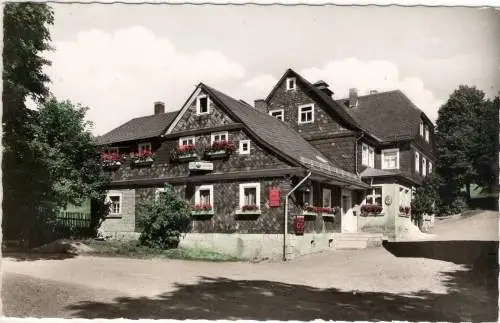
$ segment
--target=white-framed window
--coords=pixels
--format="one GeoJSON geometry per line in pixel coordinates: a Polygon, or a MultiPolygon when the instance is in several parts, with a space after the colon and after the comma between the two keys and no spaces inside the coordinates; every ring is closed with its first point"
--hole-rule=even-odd
{"type": "Polygon", "coordinates": [[[398,147],[393,149],[388,149],[382,150],[382,169],[399,169],[399,151],[398,147]]]}
{"type": "Polygon", "coordinates": [[[194,145],[195,145],[195,138],[194,136],[191,136],[187,137],[183,137],[179,138],[179,146],[194,145]]]}
{"type": "Polygon", "coordinates": [[[220,132],[216,133],[212,133],[211,136],[211,144],[215,143],[213,142],[223,141],[227,141],[228,139],[228,132],[220,132]]]}
{"type": "Polygon", "coordinates": [[[250,140],[240,140],[239,143],[239,154],[250,154],[250,140]]]}
{"type": "Polygon", "coordinates": [[[197,186],[195,189],[195,204],[205,205],[209,205],[214,206],[214,200],[213,195],[214,191],[213,189],[213,185],[200,185],[202,186],[197,186]]]}
{"type": "Polygon", "coordinates": [[[425,126],[425,141],[428,142],[429,142],[429,127],[427,126],[425,126]]]}
{"type": "Polygon", "coordinates": [[[426,158],[424,157],[422,157],[422,176],[426,176],[427,174],[426,170],[427,170],[426,158]]]}
{"type": "Polygon", "coordinates": [[[420,171],[420,154],[417,150],[415,153],[415,170],[418,174],[420,171]]]}
{"type": "Polygon", "coordinates": [[[378,186],[374,186],[368,190],[367,191],[366,200],[366,204],[383,206],[382,205],[382,187],[378,186]]]}
{"type": "Polygon", "coordinates": [[[308,105],[303,105],[299,106],[298,111],[298,122],[299,124],[308,123],[313,123],[314,121],[314,104],[306,104],[308,105]]]}
{"type": "Polygon", "coordinates": [[[284,121],[284,109],[279,109],[275,110],[271,110],[269,111],[269,115],[278,119],[282,121],[284,121]]]}
{"type": "Polygon", "coordinates": [[[107,194],[107,200],[110,204],[110,208],[109,213],[110,216],[114,216],[121,215],[122,211],[122,193],[111,192],[107,194]]]}
{"type": "Polygon", "coordinates": [[[140,153],[144,151],[151,151],[151,143],[147,142],[143,143],[139,143],[138,146],[138,152],[140,153]]]}
{"type": "Polygon", "coordinates": [[[239,185],[239,205],[240,209],[244,206],[255,206],[260,209],[260,183],[245,183],[239,185]]]}
{"type": "Polygon", "coordinates": [[[432,172],[432,166],[433,166],[431,161],[429,161],[428,166],[428,174],[431,174],[432,172]]]}
{"type": "Polygon", "coordinates": [[[302,201],[304,206],[309,205],[313,205],[314,203],[313,195],[314,197],[313,187],[311,186],[309,187],[308,187],[302,191],[302,201]]]}
{"type": "Polygon", "coordinates": [[[291,77],[286,79],[286,90],[295,90],[296,88],[296,79],[295,77],[291,77]]]}
{"type": "Polygon", "coordinates": [[[374,168],[374,157],[375,153],[374,152],[374,148],[369,146],[368,145],[363,143],[362,146],[362,164],[366,166],[368,166],[374,168]]]}
{"type": "Polygon", "coordinates": [[[331,189],[325,188],[323,188],[322,193],[322,207],[324,207],[331,208],[332,204],[331,193],[331,189]]]}
{"type": "Polygon", "coordinates": [[[424,137],[424,125],[422,121],[421,120],[419,127],[420,125],[419,130],[419,132],[421,137],[424,137]]]}
{"type": "Polygon", "coordinates": [[[197,115],[201,115],[210,113],[210,104],[209,97],[206,95],[199,95],[196,99],[196,109],[197,115]]]}

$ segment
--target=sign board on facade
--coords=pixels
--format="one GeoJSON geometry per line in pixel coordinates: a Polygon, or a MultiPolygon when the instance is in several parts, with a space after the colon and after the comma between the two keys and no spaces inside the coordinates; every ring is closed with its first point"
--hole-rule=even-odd
{"type": "Polygon", "coordinates": [[[269,207],[279,207],[280,203],[280,189],[278,188],[269,188],[269,190],[268,203],[269,207]]]}
{"type": "Polygon", "coordinates": [[[189,166],[189,170],[211,171],[213,170],[213,164],[212,162],[200,161],[193,161],[195,162],[190,162],[188,166],[189,166]]]}

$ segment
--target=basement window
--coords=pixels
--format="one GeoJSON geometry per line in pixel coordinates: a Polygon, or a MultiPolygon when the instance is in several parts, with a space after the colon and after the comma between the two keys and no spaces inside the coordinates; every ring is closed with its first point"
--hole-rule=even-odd
{"type": "Polygon", "coordinates": [[[209,108],[209,99],[207,95],[201,95],[197,97],[196,105],[197,109],[197,115],[201,115],[210,113],[209,108]]]}

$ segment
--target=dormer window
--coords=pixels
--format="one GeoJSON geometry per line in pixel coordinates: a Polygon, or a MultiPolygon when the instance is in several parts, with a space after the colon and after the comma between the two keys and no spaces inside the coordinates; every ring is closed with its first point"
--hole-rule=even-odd
{"type": "Polygon", "coordinates": [[[292,77],[293,78],[287,78],[286,81],[286,87],[287,91],[291,90],[295,90],[296,88],[296,78],[292,77]]]}
{"type": "Polygon", "coordinates": [[[425,130],[425,141],[428,142],[429,142],[429,129],[426,125],[425,130]]]}
{"type": "Polygon", "coordinates": [[[393,149],[388,149],[382,150],[382,169],[399,169],[399,150],[400,149],[397,148],[393,149]]]}
{"type": "Polygon", "coordinates": [[[207,114],[210,112],[209,105],[209,99],[207,95],[201,95],[197,97],[196,102],[197,115],[202,115],[207,114]]]}
{"type": "Polygon", "coordinates": [[[421,137],[424,137],[424,125],[422,121],[421,120],[420,125],[419,132],[421,137]]]}
{"type": "Polygon", "coordinates": [[[284,121],[284,111],[283,109],[279,109],[277,110],[273,110],[269,111],[269,115],[278,119],[282,121],[284,121]]]}
{"type": "Polygon", "coordinates": [[[368,145],[363,143],[362,146],[362,164],[366,166],[374,168],[374,148],[369,146],[368,145]]]}
{"type": "Polygon", "coordinates": [[[309,104],[305,105],[299,106],[298,110],[298,123],[300,124],[309,123],[313,123],[314,121],[314,104],[309,104]]]}

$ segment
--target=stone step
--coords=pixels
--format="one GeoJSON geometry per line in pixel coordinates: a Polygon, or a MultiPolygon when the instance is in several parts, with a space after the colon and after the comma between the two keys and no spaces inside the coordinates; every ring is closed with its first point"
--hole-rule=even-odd
{"type": "Polygon", "coordinates": [[[342,241],[337,241],[335,246],[337,250],[356,249],[364,249],[368,247],[368,242],[364,240],[340,240],[342,241]]]}

